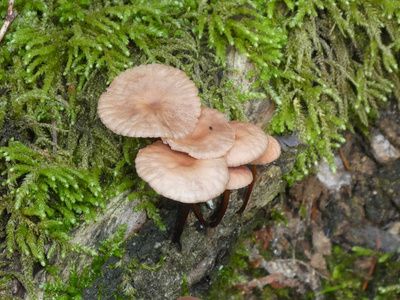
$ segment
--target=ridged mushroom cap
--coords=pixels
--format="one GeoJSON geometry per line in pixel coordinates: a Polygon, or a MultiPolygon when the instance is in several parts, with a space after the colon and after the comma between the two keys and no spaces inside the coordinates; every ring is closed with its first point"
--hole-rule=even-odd
{"type": "Polygon", "coordinates": [[[261,156],[266,150],[268,145],[268,140],[267,136],[261,128],[253,124],[245,122],[237,121],[229,122],[230,126],[234,129],[235,133],[235,139],[233,147],[229,150],[225,156],[227,163],[228,167],[234,167],[247,164],[261,156]]]}
{"type": "Polygon", "coordinates": [[[278,159],[281,153],[281,147],[278,141],[273,137],[269,135],[267,135],[268,139],[268,146],[266,151],[258,158],[250,163],[250,164],[257,165],[262,165],[273,162],[274,161],[278,159]]]}
{"type": "Polygon", "coordinates": [[[231,190],[243,188],[251,183],[253,179],[253,177],[252,173],[248,167],[244,165],[240,166],[234,167],[229,167],[228,169],[230,177],[229,181],[226,187],[226,189],[231,190]]]}
{"type": "Polygon", "coordinates": [[[163,138],[164,141],[168,143],[173,150],[180,151],[187,153],[191,156],[198,159],[209,159],[224,156],[233,145],[235,137],[235,133],[229,124],[225,115],[217,110],[207,107],[202,107],[200,116],[196,127],[193,133],[184,139],[175,139],[163,138]]]}
{"type": "Polygon", "coordinates": [[[184,153],[172,150],[169,146],[159,141],[139,151],[135,161],[137,174],[144,180],[158,193],[173,200],[188,203],[193,203],[204,202],[216,197],[224,192],[226,185],[229,180],[229,172],[224,158],[198,160],[184,153]]]}
{"type": "Polygon", "coordinates": [[[98,114],[103,123],[112,131],[118,134],[131,137],[169,137],[177,139],[185,137],[193,132],[197,123],[200,112],[201,101],[198,95],[198,90],[192,80],[182,71],[174,67],[157,64],[150,64],[136,67],[126,70],[116,77],[104,93],[100,97],[98,104],[98,114]]]}

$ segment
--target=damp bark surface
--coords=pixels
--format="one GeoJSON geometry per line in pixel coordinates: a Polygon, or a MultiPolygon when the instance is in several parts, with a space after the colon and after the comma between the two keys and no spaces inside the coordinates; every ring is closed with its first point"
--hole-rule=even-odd
{"type": "MultiPolygon", "coordinates": [[[[182,287],[185,279],[189,289],[215,275],[215,271],[230,252],[231,247],[240,235],[251,232],[252,225],[257,220],[256,216],[272,201],[277,194],[283,191],[285,184],[282,178],[284,172],[289,170],[294,161],[295,156],[291,151],[283,154],[277,163],[269,166],[259,168],[257,177],[249,205],[245,212],[240,215],[235,212],[241,207],[245,189],[232,192],[227,212],[222,221],[216,228],[204,228],[191,213],[182,235],[180,244],[172,242],[172,238],[178,211],[178,203],[167,199],[160,199],[160,213],[167,230],[162,232],[151,220],[144,223],[137,235],[126,243],[126,250],[122,262],[112,268],[109,268],[118,261],[113,257],[103,268],[104,276],[98,279],[91,288],[84,291],[84,299],[96,299],[101,294],[103,299],[113,299],[113,295],[119,294],[122,286],[127,285],[136,290],[137,297],[141,299],[175,299],[183,293],[182,287]],[[160,267],[155,268],[159,263],[160,267]]],[[[205,215],[210,215],[213,211],[205,204],[201,204],[200,208],[205,215]]],[[[219,198],[213,200],[216,207],[219,198]]],[[[266,217],[262,213],[258,218],[266,217]]]]}
{"type": "MultiPolygon", "coordinates": [[[[95,281],[94,285],[83,292],[83,299],[114,299],[115,295],[124,296],[124,288],[134,292],[138,299],[175,299],[184,293],[183,286],[187,285],[187,290],[197,294],[203,294],[210,286],[210,282],[216,278],[218,269],[230,254],[232,247],[240,237],[246,234],[250,235],[256,223],[265,219],[266,215],[265,210],[279,193],[283,192],[286,185],[282,177],[292,169],[295,160],[297,149],[293,147],[285,150],[277,162],[266,166],[258,167],[257,176],[249,203],[245,211],[241,214],[237,213],[241,206],[244,198],[246,189],[231,192],[228,209],[221,223],[215,228],[204,228],[191,212],[179,243],[173,243],[172,239],[179,209],[178,203],[164,198],[160,198],[159,205],[160,214],[167,230],[162,232],[151,220],[146,221],[136,230],[137,234],[128,240],[125,247],[125,254],[121,261],[116,258],[111,258],[103,268],[103,276],[95,281]]],[[[265,128],[273,113],[274,107],[270,100],[266,99],[255,99],[245,107],[245,112],[249,120],[265,128]]],[[[228,74],[238,82],[251,86],[249,82],[245,82],[245,74],[254,67],[243,56],[232,50],[229,54],[228,61],[232,68],[240,70],[236,75],[228,74]]],[[[207,204],[203,203],[198,206],[205,217],[210,217],[221,199],[217,198],[207,204]]]]}

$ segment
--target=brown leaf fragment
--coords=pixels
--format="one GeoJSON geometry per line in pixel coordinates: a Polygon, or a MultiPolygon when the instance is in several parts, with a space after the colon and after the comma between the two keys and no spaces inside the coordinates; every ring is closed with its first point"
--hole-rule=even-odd
{"type": "Polygon", "coordinates": [[[264,251],[267,247],[270,241],[273,240],[274,236],[272,232],[270,227],[269,225],[266,229],[258,230],[260,231],[255,231],[254,234],[256,241],[263,245],[263,249],[264,251]]]}
{"type": "Polygon", "coordinates": [[[313,232],[312,241],[314,248],[314,252],[323,255],[331,255],[331,249],[332,247],[330,239],[326,237],[321,227],[314,223],[313,226],[313,232]]]}
{"type": "MultiPolygon", "coordinates": [[[[298,282],[307,284],[315,294],[317,294],[322,291],[322,287],[320,279],[315,269],[308,264],[299,260],[293,259],[278,259],[270,261],[266,261],[260,254],[257,248],[250,248],[249,251],[249,260],[253,260],[257,259],[262,258],[260,266],[266,270],[271,274],[278,274],[282,276],[287,279],[292,279],[298,281],[298,282]]],[[[324,298],[323,295],[317,295],[315,299],[319,300],[324,298]]],[[[299,287],[297,292],[301,292],[304,290],[299,287]]]]}
{"type": "Polygon", "coordinates": [[[255,269],[258,268],[263,260],[263,258],[261,257],[257,259],[255,259],[250,261],[250,265],[255,269]]]}
{"type": "Polygon", "coordinates": [[[235,285],[237,289],[242,289],[245,291],[247,291],[249,289],[257,287],[261,287],[271,283],[272,282],[278,277],[281,276],[277,274],[273,274],[262,278],[257,278],[250,281],[244,284],[235,285]]]}
{"type": "Polygon", "coordinates": [[[320,271],[327,271],[327,267],[326,262],[322,254],[320,253],[316,253],[312,255],[310,263],[310,266],[314,268],[319,270],[320,271]]]}
{"type": "MultiPolygon", "coordinates": [[[[313,292],[317,294],[322,290],[322,286],[318,275],[314,268],[303,262],[298,260],[292,259],[278,259],[273,261],[267,262],[264,266],[267,271],[273,274],[280,274],[284,276],[284,277],[293,278],[301,282],[307,283],[310,287],[313,292]]],[[[323,299],[318,296],[314,299],[323,299]]]]}
{"type": "Polygon", "coordinates": [[[318,211],[317,198],[314,198],[313,201],[312,208],[311,219],[312,221],[317,222],[317,213],[318,211]]]}
{"type": "Polygon", "coordinates": [[[254,279],[244,284],[237,285],[236,288],[238,289],[242,289],[244,293],[246,293],[253,288],[257,288],[261,289],[267,285],[269,284],[274,288],[281,289],[279,288],[292,287],[296,287],[300,285],[300,282],[297,280],[283,277],[282,275],[277,274],[273,274],[265,277],[259,278],[254,279]]]}
{"type": "Polygon", "coordinates": [[[278,289],[289,287],[297,287],[301,285],[301,282],[295,279],[287,278],[280,276],[281,277],[277,277],[275,281],[271,283],[271,287],[278,289]]]}

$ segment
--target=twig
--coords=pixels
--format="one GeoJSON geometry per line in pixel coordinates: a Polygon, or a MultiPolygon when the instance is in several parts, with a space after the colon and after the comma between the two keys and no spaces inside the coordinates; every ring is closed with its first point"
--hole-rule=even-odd
{"type": "Polygon", "coordinates": [[[49,158],[51,158],[50,154],[36,146],[34,146],[35,150],[36,150],[41,154],[49,158]]]}
{"type": "Polygon", "coordinates": [[[53,127],[52,132],[52,137],[54,144],[55,144],[53,147],[53,152],[54,154],[57,150],[57,147],[55,145],[58,145],[57,144],[57,140],[58,142],[57,136],[56,123],[55,118],[52,118],[51,121],[53,127]]]}
{"type": "Polygon", "coordinates": [[[8,84],[8,86],[4,88],[0,88],[0,97],[10,89],[14,86],[10,84],[9,86],[8,84]]]}
{"type": "Polygon", "coordinates": [[[18,15],[18,13],[14,10],[14,6],[15,0],[9,0],[8,8],[4,23],[0,30],[0,42],[1,42],[7,31],[10,26],[14,20],[18,15]]]}
{"type": "Polygon", "coordinates": [[[339,152],[345,168],[347,171],[351,170],[351,169],[347,161],[345,156],[344,155],[342,148],[339,148],[339,152]]]}
{"type": "Polygon", "coordinates": [[[312,207],[311,220],[315,222],[317,222],[317,212],[318,208],[317,203],[317,198],[314,198],[313,201],[312,207]]]}
{"type": "MultiPolygon", "coordinates": [[[[368,273],[368,277],[364,282],[363,287],[362,285],[362,290],[365,291],[367,287],[374,270],[375,267],[377,263],[378,260],[375,256],[372,261],[372,263],[370,269],[368,273]]],[[[376,242],[376,251],[379,251],[380,247],[380,244],[381,236],[378,236],[376,242]]]]}

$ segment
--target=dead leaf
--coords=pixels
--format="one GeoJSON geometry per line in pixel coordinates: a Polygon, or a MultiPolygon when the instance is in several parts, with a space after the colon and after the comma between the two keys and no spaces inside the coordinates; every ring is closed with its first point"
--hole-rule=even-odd
{"type": "Polygon", "coordinates": [[[331,255],[331,249],[332,247],[330,239],[326,237],[323,231],[319,225],[315,224],[313,224],[313,232],[312,241],[314,248],[314,252],[323,255],[331,255]]]}
{"type": "Polygon", "coordinates": [[[261,256],[260,258],[252,260],[250,260],[250,263],[252,267],[253,268],[255,269],[259,267],[263,259],[261,256]]]}
{"type": "Polygon", "coordinates": [[[316,253],[312,255],[311,259],[310,264],[312,267],[321,271],[327,271],[327,267],[326,262],[322,254],[320,253],[316,253]]]}
{"type": "Polygon", "coordinates": [[[260,231],[255,231],[254,234],[256,241],[262,244],[264,250],[266,249],[269,243],[274,237],[273,232],[272,234],[271,229],[269,225],[266,229],[258,230],[260,231]]]}

